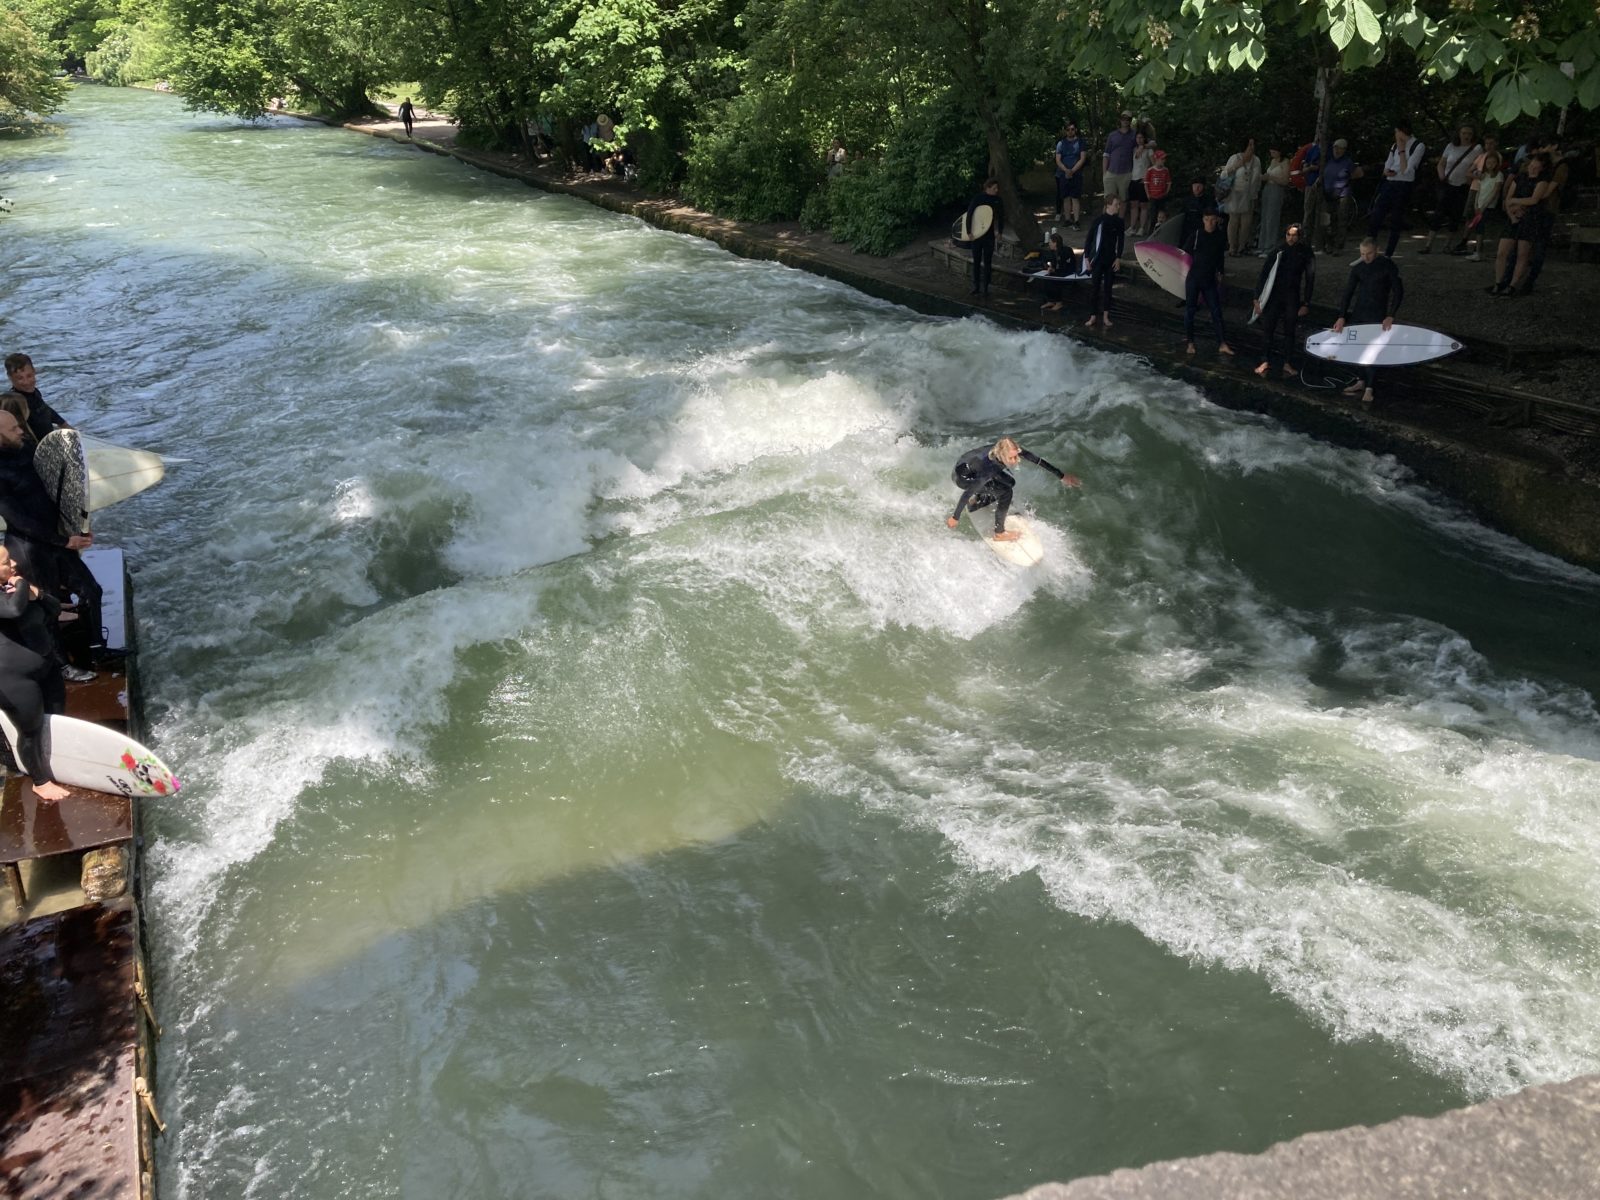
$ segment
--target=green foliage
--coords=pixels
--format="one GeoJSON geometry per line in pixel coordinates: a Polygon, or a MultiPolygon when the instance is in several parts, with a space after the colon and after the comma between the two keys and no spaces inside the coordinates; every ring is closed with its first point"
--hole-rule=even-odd
{"type": "Polygon", "coordinates": [[[813,145],[797,127],[797,115],[779,96],[763,93],[745,93],[722,107],[693,134],[687,157],[683,193],[694,204],[713,212],[755,222],[798,218],[808,194],[824,176],[822,147],[813,145]]]}
{"type": "Polygon", "coordinates": [[[19,13],[0,9],[0,126],[22,126],[30,124],[32,117],[47,115],[56,111],[66,98],[67,84],[53,77],[53,55],[19,13]]]}

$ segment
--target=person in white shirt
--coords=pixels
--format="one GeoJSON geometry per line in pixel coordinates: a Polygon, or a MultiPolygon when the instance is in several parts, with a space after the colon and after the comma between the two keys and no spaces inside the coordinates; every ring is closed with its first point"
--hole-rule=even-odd
{"type": "Polygon", "coordinates": [[[1241,151],[1231,156],[1222,170],[1221,178],[1230,181],[1226,196],[1228,220],[1228,242],[1230,254],[1240,257],[1248,252],[1257,202],[1262,180],[1262,165],[1256,154],[1255,138],[1249,138],[1241,151]]]}
{"type": "Polygon", "coordinates": [[[1401,118],[1394,126],[1394,141],[1383,169],[1383,179],[1369,214],[1368,228],[1369,236],[1376,240],[1379,230],[1387,223],[1391,225],[1385,257],[1392,258],[1406,226],[1406,215],[1415,181],[1417,169],[1421,166],[1426,149],[1425,144],[1412,136],[1410,121],[1401,118]]]}
{"type": "Polygon", "coordinates": [[[1447,232],[1445,253],[1465,253],[1465,233],[1458,243],[1454,237],[1462,225],[1467,206],[1468,195],[1473,179],[1473,169],[1484,149],[1477,141],[1474,126],[1464,123],[1459,129],[1455,140],[1445,148],[1436,163],[1436,172],[1439,182],[1435,210],[1431,220],[1428,240],[1420,253],[1431,253],[1435,239],[1443,229],[1447,232]]]}

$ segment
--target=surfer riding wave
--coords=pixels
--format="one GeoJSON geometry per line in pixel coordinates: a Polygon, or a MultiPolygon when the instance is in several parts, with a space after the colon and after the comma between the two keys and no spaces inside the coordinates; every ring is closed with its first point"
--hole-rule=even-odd
{"type": "Polygon", "coordinates": [[[1081,487],[1081,481],[1025,449],[1010,437],[1003,437],[991,446],[980,447],[963,454],[952,471],[952,481],[963,490],[953,515],[946,519],[948,527],[956,528],[963,512],[996,505],[994,541],[1015,541],[1021,535],[1005,530],[1006,519],[1017,480],[1009,471],[1024,459],[1056,475],[1065,487],[1081,487]]]}

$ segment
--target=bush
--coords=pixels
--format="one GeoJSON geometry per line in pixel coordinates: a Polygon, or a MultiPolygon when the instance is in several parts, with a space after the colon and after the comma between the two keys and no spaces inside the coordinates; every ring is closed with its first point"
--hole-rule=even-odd
{"type": "Polygon", "coordinates": [[[744,220],[761,221],[794,219],[799,216],[808,196],[823,176],[822,156],[780,101],[764,93],[745,93],[718,107],[715,117],[694,129],[686,157],[685,197],[702,209],[744,220]]]}

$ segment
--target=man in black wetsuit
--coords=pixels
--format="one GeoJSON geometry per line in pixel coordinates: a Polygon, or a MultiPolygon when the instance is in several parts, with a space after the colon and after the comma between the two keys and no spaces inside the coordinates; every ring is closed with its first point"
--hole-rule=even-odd
{"type": "Polygon", "coordinates": [[[979,208],[988,207],[991,211],[992,222],[984,235],[971,241],[972,265],[973,278],[971,294],[987,297],[989,292],[995,246],[1003,227],[1003,209],[999,199],[1000,185],[996,179],[988,179],[985,184],[983,192],[973,198],[967,211],[967,228],[971,228],[973,217],[979,208]]]}
{"type": "Polygon", "coordinates": [[[40,440],[55,429],[69,427],[69,423],[45,402],[38,387],[35,367],[30,357],[23,353],[14,353],[6,356],[4,364],[12,391],[18,394],[24,403],[19,406],[14,403],[3,404],[23,422],[34,441],[40,440]]]}
{"type": "MultiPolygon", "coordinates": [[[[1390,257],[1378,255],[1376,240],[1369,236],[1361,242],[1359,260],[1352,266],[1333,331],[1341,334],[1347,323],[1358,324],[1381,323],[1385,331],[1389,331],[1405,294],[1399,270],[1390,257]]],[[[1371,405],[1374,400],[1375,366],[1364,365],[1357,368],[1361,378],[1343,390],[1346,395],[1360,394],[1362,404],[1371,405]]]]}
{"type": "Polygon", "coordinates": [[[947,518],[947,527],[956,528],[963,513],[969,509],[974,511],[995,504],[995,541],[1016,541],[1020,535],[1004,528],[1016,481],[1009,471],[1024,459],[1056,475],[1065,487],[1080,487],[1082,482],[1075,476],[1067,474],[1041,458],[1022,448],[1012,438],[1004,437],[992,446],[979,447],[964,454],[953,469],[952,480],[963,490],[953,515],[947,518]]]}
{"type": "MultiPolygon", "coordinates": [[[[64,584],[87,599],[80,576],[90,575],[78,552],[92,545],[92,534],[61,535],[60,514],[33,467],[34,449],[14,414],[0,408],[0,517],[5,523],[4,545],[22,575],[46,594],[57,596],[64,584]]],[[[62,669],[63,677],[79,683],[94,678],[94,672],[68,665],[62,669]]]]}
{"type": "Polygon", "coordinates": [[[1266,345],[1264,358],[1254,372],[1259,376],[1267,376],[1274,361],[1281,363],[1283,376],[1294,377],[1295,371],[1289,360],[1296,346],[1296,331],[1298,319],[1307,315],[1315,284],[1315,254],[1305,242],[1301,226],[1297,223],[1287,226],[1284,242],[1270,253],[1259,276],[1253,308],[1261,320],[1266,345]],[[1281,353],[1277,350],[1276,335],[1280,325],[1284,328],[1284,345],[1281,353]],[[1264,304],[1260,297],[1269,277],[1273,278],[1272,290],[1264,304]]]}
{"type": "Polygon", "coordinates": [[[1091,225],[1086,237],[1084,257],[1086,267],[1091,273],[1091,312],[1085,326],[1093,328],[1098,317],[1105,328],[1110,328],[1109,309],[1111,305],[1112,285],[1124,251],[1125,223],[1120,215],[1121,201],[1117,196],[1107,196],[1104,203],[1104,211],[1091,225]]]}
{"type": "Polygon", "coordinates": [[[1222,283],[1228,250],[1227,234],[1221,225],[1221,215],[1214,207],[1206,210],[1203,216],[1203,226],[1191,243],[1184,246],[1191,256],[1191,263],[1185,279],[1185,328],[1186,354],[1195,355],[1195,318],[1199,303],[1204,300],[1210,311],[1221,354],[1232,357],[1234,352],[1226,340],[1222,312],[1222,283]]]}

